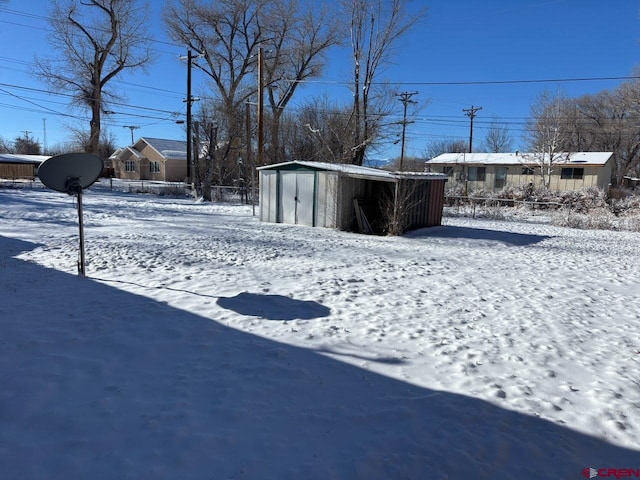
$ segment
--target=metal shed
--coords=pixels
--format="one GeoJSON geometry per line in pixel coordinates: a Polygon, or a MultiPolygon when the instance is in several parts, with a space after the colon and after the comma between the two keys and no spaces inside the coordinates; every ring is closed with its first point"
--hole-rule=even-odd
{"type": "Polygon", "coordinates": [[[446,175],[433,173],[395,172],[346,164],[337,164],[303,161],[291,161],[258,168],[260,185],[260,221],[332,228],[350,231],[360,231],[366,233],[387,233],[389,210],[402,211],[403,231],[432,226],[441,224],[446,175]]]}

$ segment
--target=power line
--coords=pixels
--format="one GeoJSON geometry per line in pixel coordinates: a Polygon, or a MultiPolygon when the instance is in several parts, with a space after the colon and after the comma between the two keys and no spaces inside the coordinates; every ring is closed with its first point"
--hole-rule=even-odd
{"type": "MultiPolygon", "coordinates": [[[[610,81],[639,80],[640,76],[614,76],[612,77],[593,77],[571,78],[530,79],[495,80],[459,81],[412,81],[390,82],[397,85],[432,86],[460,86],[483,85],[523,84],[550,83],[580,82],[599,81],[610,81]]],[[[349,86],[352,82],[342,81],[320,80],[296,80],[297,83],[308,83],[323,84],[342,85],[349,86]]],[[[387,85],[389,82],[368,82],[374,85],[387,85]]]]}

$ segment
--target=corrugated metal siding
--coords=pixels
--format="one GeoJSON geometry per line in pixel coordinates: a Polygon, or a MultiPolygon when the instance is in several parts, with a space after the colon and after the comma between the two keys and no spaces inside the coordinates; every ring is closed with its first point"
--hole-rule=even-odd
{"type": "Polygon", "coordinates": [[[295,200],[296,204],[296,211],[295,224],[298,224],[308,226],[314,226],[315,191],[315,172],[296,172],[296,196],[295,200]]]}
{"type": "Polygon", "coordinates": [[[314,214],[314,199],[315,173],[311,171],[280,171],[279,191],[278,195],[279,201],[278,205],[279,217],[279,221],[283,223],[313,226],[314,214]]]}
{"type": "Polygon", "coordinates": [[[429,183],[428,208],[426,227],[441,225],[443,212],[444,196],[445,180],[434,180],[429,183]]]}
{"type": "Polygon", "coordinates": [[[356,220],[353,199],[363,197],[367,195],[366,180],[357,179],[349,177],[340,177],[339,186],[340,197],[338,207],[339,214],[338,223],[340,229],[345,230],[354,230],[356,227],[356,220]]]}
{"type": "Polygon", "coordinates": [[[337,212],[338,182],[339,178],[336,172],[317,172],[316,195],[316,208],[315,225],[328,228],[337,228],[337,212]]]}
{"type": "Polygon", "coordinates": [[[262,221],[274,223],[278,221],[277,215],[278,193],[277,185],[278,175],[278,171],[260,171],[260,187],[260,220],[262,221]]]}
{"type": "Polygon", "coordinates": [[[280,171],[279,177],[278,206],[278,221],[284,223],[291,224],[295,224],[296,212],[295,214],[296,207],[295,203],[296,191],[296,172],[280,171]]]}

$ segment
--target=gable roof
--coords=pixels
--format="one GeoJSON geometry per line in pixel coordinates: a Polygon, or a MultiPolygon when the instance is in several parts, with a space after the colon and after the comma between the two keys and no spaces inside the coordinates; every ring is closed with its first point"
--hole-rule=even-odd
{"type": "Polygon", "coordinates": [[[122,159],[128,152],[129,156],[133,156],[139,159],[143,157],[141,153],[137,150],[131,147],[127,146],[128,147],[118,148],[108,159],[122,159]]]}
{"type": "Polygon", "coordinates": [[[176,140],[148,137],[141,137],[129,148],[134,150],[141,151],[143,147],[136,148],[141,142],[148,145],[165,158],[179,158],[186,159],[186,140],[176,140]]]}
{"type": "MultiPolygon", "coordinates": [[[[539,154],[514,152],[515,153],[445,153],[426,161],[426,164],[463,164],[486,165],[531,165],[539,162],[539,154]]],[[[570,153],[559,153],[560,158],[555,162],[558,164],[565,164],[570,165],[581,164],[602,166],[606,164],[613,155],[613,152],[574,152],[570,153]]],[[[548,159],[548,154],[545,154],[545,160],[548,159]]]]}
{"type": "Polygon", "coordinates": [[[331,171],[342,173],[349,177],[362,178],[393,182],[400,178],[425,179],[433,180],[434,179],[447,179],[447,175],[429,172],[393,172],[379,169],[348,164],[337,164],[321,162],[303,161],[291,161],[258,167],[257,170],[272,170],[283,169],[283,167],[293,167],[300,166],[316,170],[331,171]]]}

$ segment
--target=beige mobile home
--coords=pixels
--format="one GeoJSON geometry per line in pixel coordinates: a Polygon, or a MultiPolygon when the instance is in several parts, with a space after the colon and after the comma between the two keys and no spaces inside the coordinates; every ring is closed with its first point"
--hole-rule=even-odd
{"type": "MultiPolygon", "coordinates": [[[[547,169],[549,157],[533,153],[448,153],[440,155],[426,162],[427,171],[442,173],[448,175],[450,183],[464,185],[468,191],[483,189],[499,191],[508,186],[538,185],[542,183],[541,164],[547,169]]],[[[613,163],[613,152],[576,152],[559,154],[552,160],[549,188],[554,191],[571,191],[594,186],[605,190],[611,182],[613,163]]]]}

